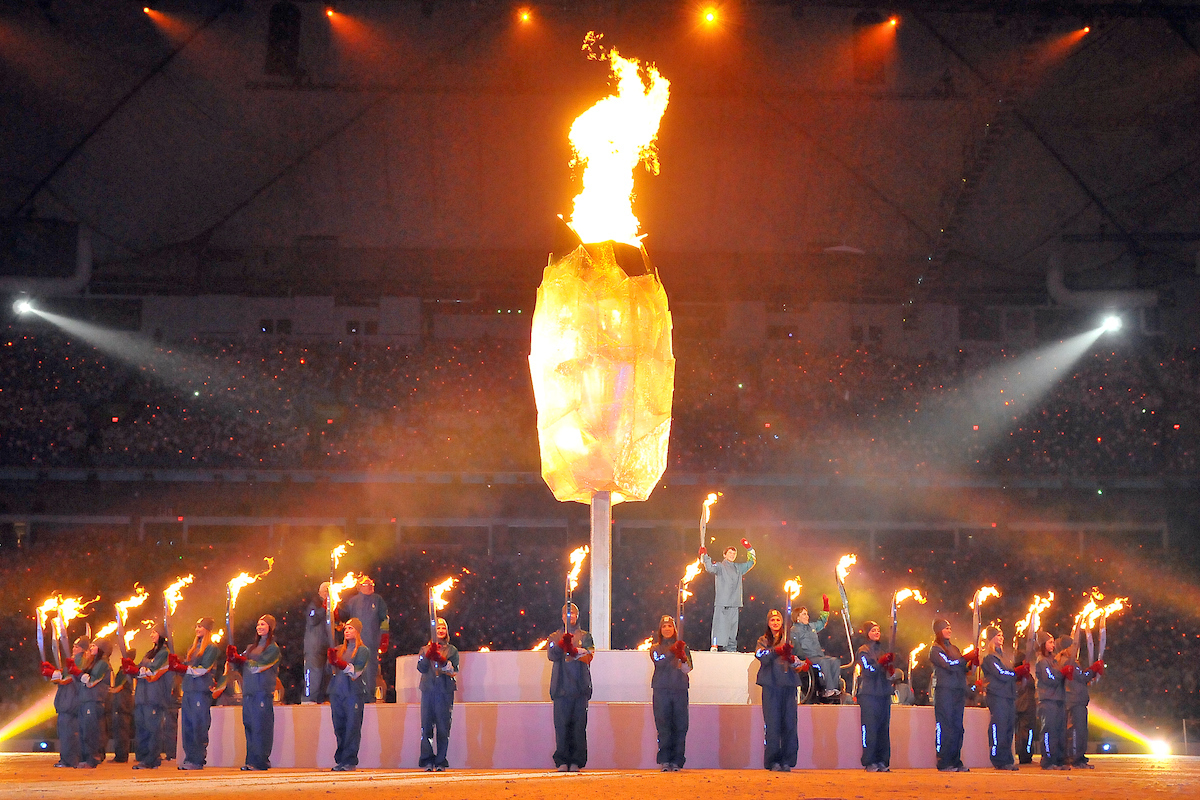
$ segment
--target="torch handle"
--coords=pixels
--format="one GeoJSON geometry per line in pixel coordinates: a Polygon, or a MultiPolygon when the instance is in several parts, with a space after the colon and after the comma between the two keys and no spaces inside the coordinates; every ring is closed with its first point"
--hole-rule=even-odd
{"type": "Polygon", "coordinates": [[[227,639],[226,640],[227,644],[234,644],[236,647],[236,640],[234,632],[234,609],[231,591],[227,585],[226,621],[227,639]]]}
{"type": "Polygon", "coordinates": [[[52,646],[54,661],[60,672],[63,666],[63,661],[61,649],[61,641],[62,637],[59,632],[62,626],[61,619],[56,616],[52,623],[52,646]]]}
{"type": "Polygon", "coordinates": [[[684,587],[681,580],[677,585],[677,592],[676,596],[677,604],[676,612],[677,624],[677,640],[684,640],[683,632],[684,616],[684,602],[683,595],[684,587]]]}
{"type": "Polygon", "coordinates": [[[164,609],[163,624],[165,637],[167,648],[169,653],[174,653],[173,644],[169,626],[170,610],[168,601],[164,596],[164,609]]]}
{"type": "Polygon", "coordinates": [[[57,619],[57,625],[56,629],[58,633],[58,647],[62,649],[63,659],[70,658],[72,652],[67,625],[62,616],[60,607],[59,613],[57,619]]]}
{"type": "Polygon", "coordinates": [[[335,581],[336,563],[331,553],[330,562],[330,572],[329,587],[326,601],[327,613],[327,618],[326,622],[328,638],[330,647],[336,646],[334,617],[337,598],[335,596],[335,581]]]}
{"type": "Polygon", "coordinates": [[[437,639],[436,626],[437,622],[435,605],[432,589],[430,589],[428,595],[430,622],[430,644],[437,644],[437,639]]]}
{"type": "Polygon", "coordinates": [[[46,658],[43,626],[40,612],[35,612],[36,638],[37,645],[41,662],[46,662],[46,658]]]}

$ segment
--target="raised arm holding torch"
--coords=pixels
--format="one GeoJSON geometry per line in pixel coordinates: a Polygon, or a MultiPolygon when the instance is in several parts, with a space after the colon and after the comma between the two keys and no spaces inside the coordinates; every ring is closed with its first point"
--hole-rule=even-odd
{"type": "Polygon", "coordinates": [[[722,496],[722,492],[710,492],[703,503],[700,520],[700,539],[699,546],[701,551],[706,550],[706,532],[707,524],[711,517],[711,507],[717,502],[718,498],[722,496]]]}
{"type": "MultiPolygon", "coordinates": [[[[333,549],[330,553],[329,597],[327,601],[327,617],[326,622],[329,646],[336,647],[334,611],[337,603],[338,597],[334,587],[338,585],[335,577],[335,573],[340,563],[341,558],[346,554],[348,547],[353,546],[353,542],[348,540],[333,549]]],[[[353,572],[346,576],[348,580],[353,576],[353,572]]],[[[348,588],[356,584],[352,583],[344,586],[348,588]]]]}
{"type": "Polygon", "coordinates": [[[835,578],[842,605],[841,612],[848,644],[850,663],[854,662],[856,650],[853,643],[851,619],[847,594],[844,583],[850,569],[856,562],[856,554],[849,554],[841,557],[835,569],[835,578]]]}

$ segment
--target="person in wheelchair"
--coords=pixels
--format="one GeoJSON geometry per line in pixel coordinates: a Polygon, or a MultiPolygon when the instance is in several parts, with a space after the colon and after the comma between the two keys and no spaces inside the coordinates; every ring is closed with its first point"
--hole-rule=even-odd
{"type": "Polygon", "coordinates": [[[820,644],[817,634],[826,626],[830,613],[828,595],[822,595],[823,610],[815,621],[811,621],[808,609],[802,606],[794,612],[793,624],[790,633],[791,642],[796,656],[802,660],[800,670],[810,670],[810,674],[817,680],[818,696],[825,698],[837,698],[841,696],[841,662],[838,658],[826,656],[820,644]]]}

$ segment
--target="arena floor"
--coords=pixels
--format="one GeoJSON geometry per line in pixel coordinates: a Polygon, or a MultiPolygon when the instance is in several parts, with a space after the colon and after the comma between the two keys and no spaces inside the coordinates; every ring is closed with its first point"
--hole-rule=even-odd
{"type": "Polygon", "coordinates": [[[251,786],[255,796],[315,800],[343,794],[449,800],[507,800],[514,797],[553,800],[567,796],[606,798],[687,797],[721,796],[872,800],[880,797],[922,800],[939,795],[962,799],[1079,798],[1098,800],[1193,798],[1200,796],[1200,757],[1160,759],[1131,756],[1101,756],[1094,759],[1096,770],[1044,773],[1034,765],[1016,774],[977,769],[968,774],[943,774],[930,770],[900,770],[884,776],[855,771],[800,771],[784,774],[745,770],[685,770],[680,773],[589,771],[576,774],[524,771],[451,771],[437,775],[416,771],[365,770],[347,774],[310,770],[274,770],[264,774],[247,774],[234,769],[211,769],[201,773],[180,773],[171,762],[154,772],[134,772],[126,765],[107,763],[94,770],[65,770],[52,768],[56,756],[48,754],[0,754],[0,800],[79,797],[149,798],[184,797],[243,797],[251,786]]]}

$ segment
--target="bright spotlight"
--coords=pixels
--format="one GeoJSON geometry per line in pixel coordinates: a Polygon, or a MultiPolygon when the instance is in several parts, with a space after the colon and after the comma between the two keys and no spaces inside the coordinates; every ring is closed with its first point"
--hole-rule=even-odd
{"type": "Polygon", "coordinates": [[[1156,757],[1163,757],[1171,755],[1171,748],[1168,742],[1161,740],[1151,740],[1149,743],[1151,754],[1156,757]]]}
{"type": "Polygon", "coordinates": [[[898,26],[899,19],[897,16],[893,16],[888,19],[888,24],[893,27],[898,26]]]}
{"type": "Polygon", "coordinates": [[[703,18],[706,23],[711,24],[715,23],[717,19],[717,10],[711,7],[704,10],[703,14],[703,18]]]}
{"type": "Polygon", "coordinates": [[[22,315],[29,313],[33,310],[33,305],[31,301],[25,298],[21,298],[14,302],[13,308],[17,314],[22,315]]]}
{"type": "Polygon", "coordinates": [[[1102,326],[1105,331],[1115,332],[1121,329],[1122,325],[1122,321],[1120,317],[1115,315],[1110,315],[1103,320],[1102,326]]]}
{"type": "Polygon", "coordinates": [[[333,3],[327,3],[325,6],[325,13],[327,17],[332,18],[336,14],[336,9],[333,3]]]}
{"type": "Polygon", "coordinates": [[[518,10],[518,18],[523,23],[529,23],[532,18],[532,12],[528,7],[523,7],[518,10]]]}

